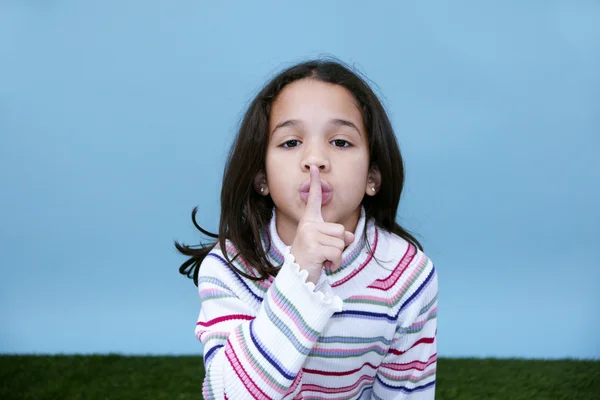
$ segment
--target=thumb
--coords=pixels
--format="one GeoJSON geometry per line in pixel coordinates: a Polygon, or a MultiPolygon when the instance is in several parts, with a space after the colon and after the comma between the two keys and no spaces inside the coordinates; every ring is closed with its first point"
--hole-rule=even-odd
{"type": "Polygon", "coordinates": [[[344,241],[346,246],[350,245],[354,240],[355,235],[354,234],[354,233],[347,231],[345,231],[344,236],[344,241]]]}

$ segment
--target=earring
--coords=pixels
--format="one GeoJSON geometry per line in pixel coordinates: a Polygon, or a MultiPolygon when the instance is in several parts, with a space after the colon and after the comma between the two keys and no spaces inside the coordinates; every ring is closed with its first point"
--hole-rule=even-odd
{"type": "Polygon", "coordinates": [[[264,191],[264,187],[261,187],[260,192],[263,193],[264,191]]]}
{"type": "Polygon", "coordinates": [[[373,192],[375,192],[375,188],[373,187],[371,188],[373,192]]]}

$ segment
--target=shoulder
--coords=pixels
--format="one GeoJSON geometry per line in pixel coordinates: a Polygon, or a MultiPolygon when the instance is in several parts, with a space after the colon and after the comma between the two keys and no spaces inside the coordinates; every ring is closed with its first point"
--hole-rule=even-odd
{"type": "Polygon", "coordinates": [[[437,275],[433,262],[424,252],[411,243],[399,236],[381,229],[379,233],[381,245],[375,255],[380,260],[380,264],[386,272],[381,278],[374,281],[368,288],[378,291],[385,291],[390,299],[390,305],[402,325],[409,324],[417,318],[435,307],[437,303],[438,288],[437,275]]]}
{"type": "Polygon", "coordinates": [[[218,241],[214,246],[202,262],[201,269],[208,269],[206,270],[218,269],[239,271],[252,276],[255,276],[254,268],[250,267],[246,262],[234,244],[230,240],[226,239],[223,247],[218,241]]]}
{"type": "Polygon", "coordinates": [[[223,279],[227,279],[230,274],[230,264],[227,260],[226,251],[223,251],[219,243],[216,243],[202,261],[200,267],[198,274],[198,280],[199,286],[204,282],[216,279],[222,280],[223,279]]]}
{"type": "Polygon", "coordinates": [[[270,282],[253,280],[243,275],[256,276],[256,271],[245,262],[231,241],[225,240],[225,247],[217,243],[206,256],[201,265],[198,276],[198,284],[199,290],[204,284],[212,285],[216,284],[220,286],[225,287],[236,293],[241,293],[250,294],[252,298],[261,301],[264,294],[268,288],[270,282]]]}
{"type": "Polygon", "coordinates": [[[387,281],[387,286],[393,286],[398,290],[411,292],[422,283],[432,281],[437,287],[437,280],[435,268],[433,262],[426,253],[405,239],[396,234],[377,227],[378,233],[378,239],[379,243],[375,252],[375,257],[381,266],[388,272],[386,276],[383,280],[387,281]]]}
{"type": "Polygon", "coordinates": [[[412,263],[415,262],[422,261],[427,263],[431,261],[425,253],[407,240],[394,233],[382,228],[377,227],[377,244],[375,252],[377,258],[383,260],[388,266],[402,261],[403,263],[408,262],[412,263]]]}

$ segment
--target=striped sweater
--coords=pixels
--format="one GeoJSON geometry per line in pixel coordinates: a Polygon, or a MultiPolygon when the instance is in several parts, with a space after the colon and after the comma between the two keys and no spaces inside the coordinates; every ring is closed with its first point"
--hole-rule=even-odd
{"type": "MultiPolygon", "coordinates": [[[[344,250],[342,267],[335,271],[324,271],[316,285],[306,281],[307,273],[301,270],[276,232],[274,215],[263,235],[263,244],[273,265],[282,265],[276,278],[260,281],[253,281],[242,276],[229,267],[224,257],[224,251],[232,258],[238,253],[229,241],[225,249],[214,248],[203,261],[199,274],[198,287],[201,300],[201,308],[195,335],[202,342],[206,374],[203,384],[204,399],[434,399],[436,359],[437,274],[432,263],[425,254],[403,239],[378,227],[370,220],[365,226],[365,216],[362,210],[354,242],[344,250]]],[[[255,274],[253,268],[238,257],[233,263],[236,268],[251,275],[255,274]]]]}

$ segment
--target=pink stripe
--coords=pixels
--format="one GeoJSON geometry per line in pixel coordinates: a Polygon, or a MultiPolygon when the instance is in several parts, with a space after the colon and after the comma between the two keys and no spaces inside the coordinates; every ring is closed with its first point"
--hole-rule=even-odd
{"type": "Polygon", "coordinates": [[[422,328],[428,321],[426,320],[425,320],[415,323],[408,328],[409,329],[422,328]]]}
{"type": "Polygon", "coordinates": [[[437,314],[438,307],[436,305],[428,314],[425,320],[428,320],[432,315],[437,314]]]}
{"type": "Polygon", "coordinates": [[[338,348],[322,349],[314,349],[313,347],[313,352],[320,354],[346,354],[358,352],[363,352],[376,351],[378,348],[380,352],[385,353],[385,349],[377,345],[367,347],[363,348],[345,349],[338,348]]]}
{"type": "Polygon", "coordinates": [[[399,293],[404,293],[405,289],[413,284],[415,276],[419,274],[421,272],[421,268],[423,264],[422,263],[416,267],[413,271],[408,278],[401,287],[399,291],[399,293]]]}
{"type": "Polygon", "coordinates": [[[210,397],[208,393],[208,387],[207,389],[208,383],[206,379],[203,383],[202,391],[204,399],[207,400],[212,400],[213,398],[214,397],[210,397]]]}
{"type": "Polygon", "coordinates": [[[307,373],[318,375],[327,376],[341,376],[350,375],[357,372],[361,370],[365,367],[368,367],[374,370],[378,367],[370,363],[366,362],[359,368],[347,371],[335,371],[337,372],[330,371],[326,371],[316,370],[304,368],[303,371],[307,373]]]}
{"type": "Polygon", "coordinates": [[[314,341],[314,335],[310,334],[306,329],[303,324],[298,317],[292,314],[291,311],[275,293],[271,290],[271,297],[280,310],[292,320],[294,324],[306,339],[310,341],[314,341]]]}
{"type": "MultiPolygon", "coordinates": [[[[289,394],[293,393],[300,384],[302,380],[302,371],[300,371],[297,375],[289,389],[285,394],[284,397],[289,394]]],[[[295,400],[300,400],[303,398],[301,393],[298,393],[294,399],[295,400]]]]}
{"type": "Polygon", "coordinates": [[[253,399],[260,399],[269,400],[269,398],[256,384],[249,376],[244,369],[232,348],[232,346],[227,346],[225,353],[229,362],[237,376],[238,376],[246,389],[253,399]],[[259,394],[262,396],[257,396],[259,394]]]}
{"type": "Polygon", "coordinates": [[[269,380],[265,373],[258,369],[253,360],[252,357],[247,348],[241,339],[241,332],[238,331],[237,342],[241,349],[244,356],[248,363],[252,368],[263,380],[266,383],[273,389],[277,391],[278,393],[282,394],[286,391],[280,389],[269,380]]]}
{"type": "MultiPolygon", "coordinates": [[[[416,270],[409,276],[409,278],[403,285],[396,293],[394,296],[395,297],[387,298],[371,295],[359,296],[352,296],[347,300],[360,301],[360,300],[367,301],[377,301],[382,302],[387,305],[392,304],[398,300],[403,294],[405,288],[413,283],[412,280],[416,274],[421,270],[419,269],[423,266],[425,257],[418,266],[416,270]]],[[[375,288],[375,284],[371,284],[373,285],[367,286],[370,288],[375,288]]],[[[406,268],[402,269],[402,273],[398,275],[398,277],[404,272],[406,268]]],[[[378,287],[377,289],[385,290],[378,287]]],[[[396,280],[394,284],[398,281],[396,280]]],[[[388,290],[389,288],[384,289],[388,290]]]]}
{"type": "Polygon", "coordinates": [[[435,307],[428,313],[424,320],[417,322],[416,322],[407,328],[407,330],[409,330],[415,328],[422,328],[429,322],[429,318],[437,312],[437,307],[435,307]]]}
{"type": "Polygon", "coordinates": [[[394,269],[391,275],[386,278],[377,280],[372,284],[367,287],[369,288],[383,290],[387,290],[396,284],[396,283],[407,267],[413,259],[416,252],[416,247],[409,243],[408,247],[404,255],[400,261],[394,269]]]}
{"type": "Polygon", "coordinates": [[[408,328],[406,329],[417,328],[421,328],[429,322],[429,318],[437,312],[437,306],[436,306],[428,313],[425,319],[419,322],[415,323],[408,328]]]}
{"type": "MultiPolygon", "coordinates": [[[[257,277],[253,268],[249,267],[246,261],[240,256],[236,258],[236,261],[239,261],[243,266],[246,272],[250,275],[254,277],[257,277]]],[[[235,254],[237,253],[237,249],[230,244],[226,244],[226,251],[231,254],[235,254]]],[[[256,285],[264,287],[262,288],[268,288],[270,284],[262,280],[259,281],[254,281],[252,282],[256,285]]]]}
{"type": "Polygon", "coordinates": [[[391,370],[398,371],[407,371],[413,369],[423,371],[423,370],[437,361],[437,353],[431,356],[427,362],[418,361],[413,361],[409,363],[402,364],[394,363],[390,363],[383,364],[381,366],[391,370]]]}
{"type": "MultiPolygon", "coordinates": [[[[433,344],[435,340],[435,335],[434,337],[424,338],[422,338],[418,340],[414,343],[407,349],[402,351],[396,349],[390,348],[388,352],[389,353],[397,355],[402,355],[404,354],[413,348],[421,344],[433,344]]],[[[437,331],[436,329],[436,333],[437,335],[437,331]]]]}
{"type": "Polygon", "coordinates": [[[332,287],[337,287],[348,281],[358,274],[359,272],[363,270],[366,265],[373,259],[373,255],[376,251],[378,243],[378,229],[375,229],[375,233],[374,242],[372,250],[368,255],[367,259],[356,269],[350,274],[344,278],[331,284],[332,287]]]}
{"type": "Polygon", "coordinates": [[[253,320],[255,317],[247,315],[241,314],[230,314],[232,315],[227,315],[220,317],[215,318],[206,322],[199,321],[198,320],[197,325],[205,327],[208,327],[218,323],[233,320],[253,320]]]}
{"type": "Polygon", "coordinates": [[[362,296],[352,296],[348,298],[348,300],[357,301],[372,301],[381,302],[387,305],[394,303],[401,295],[400,291],[399,293],[398,291],[393,298],[387,298],[370,295],[362,296]]]}
{"type": "Polygon", "coordinates": [[[433,369],[422,375],[418,375],[412,374],[405,375],[395,376],[386,371],[381,371],[381,374],[387,378],[391,380],[397,381],[410,380],[422,380],[427,378],[435,374],[436,370],[437,369],[433,369]]]}
{"type": "Polygon", "coordinates": [[[302,386],[302,391],[314,391],[322,393],[333,394],[340,394],[351,391],[357,388],[363,381],[370,382],[374,380],[374,376],[362,375],[360,379],[353,384],[348,386],[335,388],[328,387],[312,384],[306,384],[302,386]]]}

